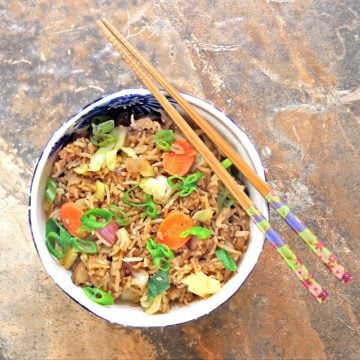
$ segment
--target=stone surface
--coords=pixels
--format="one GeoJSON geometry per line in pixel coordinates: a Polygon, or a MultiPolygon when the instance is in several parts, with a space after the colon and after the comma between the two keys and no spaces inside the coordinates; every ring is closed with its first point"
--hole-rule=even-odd
{"type": "Polygon", "coordinates": [[[12,1],[0,0],[0,201],[2,205],[0,252],[0,358],[8,359],[333,359],[360,359],[359,320],[359,238],[360,228],[359,203],[360,101],[359,0],[344,0],[170,1],[84,1],[56,0],[12,1]],[[326,242],[353,273],[355,281],[349,286],[342,285],[318,263],[302,243],[273,215],[271,220],[310,267],[330,294],[329,302],[317,305],[267,244],[260,262],[247,282],[229,302],[209,315],[195,322],[163,329],[134,329],[111,325],[91,315],[74,303],[58,289],[44,271],[33,246],[27,223],[27,194],[36,159],[52,131],[83,105],[107,93],[121,88],[141,86],[124,62],[97,30],[95,20],[105,16],[123,33],[181,90],[203,97],[229,113],[244,129],[254,142],[262,158],[270,182],[314,231],[326,242]]]}

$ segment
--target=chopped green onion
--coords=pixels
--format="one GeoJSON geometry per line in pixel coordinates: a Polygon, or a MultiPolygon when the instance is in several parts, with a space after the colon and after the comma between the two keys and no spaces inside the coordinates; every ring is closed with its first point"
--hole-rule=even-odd
{"type": "Polygon", "coordinates": [[[116,205],[111,204],[110,203],[109,208],[112,213],[114,218],[118,225],[122,226],[126,226],[130,224],[131,222],[130,218],[129,217],[126,212],[116,205]]]}
{"type": "Polygon", "coordinates": [[[151,195],[146,195],[146,204],[145,202],[146,209],[144,213],[148,216],[153,219],[156,219],[158,216],[157,209],[155,204],[153,200],[151,195]]]}
{"type": "Polygon", "coordinates": [[[201,172],[195,172],[195,173],[188,175],[184,180],[184,185],[196,185],[199,180],[204,176],[201,172]]]}
{"type": "Polygon", "coordinates": [[[100,289],[91,287],[84,287],[83,290],[87,297],[91,300],[98,304],[103,305],[110,305],[114,304],[114,300],[112,296],[108,293],[100,289]]]}
{"type": "Polygon", "coordinates": [[[46,237],[51,233],[55,233],[58,237],[58,241],[59,245],[63,245],[65,247],[70,247],[72,243],[71,235],[65,229],[59,222],[52,218],[50,218],[47,223],[46,225],[45,234],[46,232],[46,237]]]}
{"type": "Polygon", "coordinates": [[[96,134],[91,137],[90,140],[93,144],[99,147],[104,147],[114,143],[118,140],[117,139],[114,135],[110,134],[96,134]]]}
{"type": "Polygon", "coordinates": [[[80,220],[81,220],[82,224],[86,226],[88,228],[93,230],[105,227],[112,219],[113,216],[111,212],[107,210],[99,208],[94,208],[96,209],[91,209],[86,211],[80,220]],[[98,221],[98,218],[105,220],[106,221],[98,221]]]}
{"type": "Polygon", "coordinates": [[[65,257],[66,251],[66,247],[62,241],[61,242],[60,237],[57,233],[53,232],[51,232],[46,235],[46,241],[45,243],[47,248],[52,255],[58,259],[61,259],[65,257]],[[60,248],[61,246],[62,252],[57,251],[56,248],[56,244],[58,244],[60,248]]]}
{"type": "Polygon", "coordinates": [[[150,254],[155,257],[164,256],[169,259],[175,258],[174,257],[174,255],[170,248],[164,244],[160,244],[155,241],[151,238],[149,238],[146,243],[146,247],[150,254]]]}
{"type": "Polygon", "coordinates": [[[129,199],[130,195],[133,191],[135,189],[139,187],[141,185],[137,184],[133,186],[126,191],[125,192],[122,197],[122,199],[123,203],[130,206],[139,207],[143,207],[144,205],[145,204],[139,203],[134,202],[129,199]]]}
{"type": "Polygon", "coordinates": [[[220,190],[217,197],[218,209],[221,211],[225,208],[231,207],[233,205],[235,201],[231,196],[228,189],[224,187],[222,190],[220,190]]]}
{"type": "Polygon", "coordinates": [[[115,126],[115,124],[114,120],[110,120],[97,124],[92,123],[93,133],[94,134],[105,134],[109,133],[114,130],[115,126]]]}
{"type": "Polygon", "coordinates": [[[215,251],[215,254],[217,257],[222,263],[226,269],[230,271],[234,271],[237,270],[237,265],[234,260],[228,253],[227,251],[223,249],[220,249],[215,251]]]}
{"type": "Polygon", "coordinates": [[[140,186],[139,184],[136,184],[125,192],[122,198],[123,203],[130,206],[139,207],[144,207],[146,208],[144,212],[143,211],[143,215],[151,217],[153,219],[157,218],[158,215],[156,206],[153,200],[152,201],[152,196],[147,194],[145,203],[138,203],[134,202],[129,199],[130,193],[136,188],[140,186]]]}
{"type": "Polygon", "coordinates": [[[47,181],[46,187],[45,194],[46,199],[52,203],[56,196],[57,183],[55,181],[52,177],[49,177],[47,181]]]}
{"type": "Polygon", "coordinates": [[[170,151],[171,149],[171,144],[175,139],[174,134],[172,130],[159,130],[155,135],[155,142],[158,148],[165,151],[170,151]]]}
{"type": "Polygon", "coordinates": [[[155,257],[153,260],[155,266],[161,270],[162,271],[169,271],[170,267],[170,263],[169,262],[166,258],[160,257],[155,257]]]}
{"type": "Polygon", "coordinates": [[[193,235],[199,238],[200,239],[206,239],[212,235],[213,233],[213,231],[209,229],[199,226],[193,226],[193,227],[182,232],[180,235],[181,238],[184,238],[190,235],[193,235]]]}
{"type": "Polygon", "coordinates": [[[196,172],[194,173],[187,176],[188,177],[176,176],[176,175],[168,177],[167,182],[168,180],[168,183],[172,188],[179,189],[179,196],[181,197],[185,197],[189,195],[194,191],[197,189],[197,184],[200,179],[204,176],[201,172],[196,172]],[[174,180],[179,180],[175,182],[174,181],[174,180]]]}
{"type": "Polygon", "coordinates": [[[221,164],[224,168],[225,169],[229,168],[233,163],[232,162],[230,159],[227,158],[225,159],[222,161],[221,160],[221,164]]]}
{"type": "Polygon", "coordinates": [[[88,253],[92,254],[97,252],[97,246],[95,242],[94,241],[86,240],[74,237],[72,239],[72,248],[76,250],[77,251],[84,253],[88,253]]]}
{"type": "Polygon", "coordinates": [[[156,296],[170,288],[170,284],[168,274],[168,272],[164,271],[160,271],[154,275],[149,279],[147,284],[148,288],[148,301],[149,301],[155,298],[156,296]]]}

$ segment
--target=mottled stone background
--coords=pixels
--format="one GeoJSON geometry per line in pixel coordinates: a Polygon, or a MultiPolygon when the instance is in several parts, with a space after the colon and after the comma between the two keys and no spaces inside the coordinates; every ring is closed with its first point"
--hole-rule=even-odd
{"type": "Polygon", "coordinates": [[[0,359],[304,359],[360,359],[359,322],[359,245],[360,223],[359,215],[360,87],[359,0],[234,0],[148,1],[0,0],[0,200],[1,206],[0,229],[0,359]],[[27,192],[37,156],[53,130],[82,106],[106,93],[122,88],[141,86],[124,62],[97,30],[94,20],[106,16],[181,90],[203,97],[220,107],[237,120],[255,143],[264,163],[271,183],[352,271],[355,278],[350,286],[341,285],[274,215],[272,221],[315,273],[318,279],[330,292],[330,300],[322,305],[317,305],[268,245],[251,277],[231,301],[210,315],[195,322],[164,329],[131,329],[111,325],[91,315],[74,303],[58,289],[44,271],[33,246],[27,223],[27,192]]]}

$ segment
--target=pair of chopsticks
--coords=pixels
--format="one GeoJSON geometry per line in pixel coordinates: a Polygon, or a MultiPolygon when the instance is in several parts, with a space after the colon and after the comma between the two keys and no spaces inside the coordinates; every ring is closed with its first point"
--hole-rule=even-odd
{"type": "Polygon", "coordinates": [[[228,172],[221,164],[184,119],[158,88],[151,77],[166,90],[169,95],[178,103],[189,116],[219,148],[224,155],[228,157],[238,169],[287,223],[299,236],[336,277],[346,283],[351,282],[352,276],[339,262],[332,252],[326,248],[322,242],[303,224],[271,188],[254,171],[238,154],[216,131],[175,89],[151,64],[147,62],[137,50],[106,20],[98,21],[99,27],[107,38],[119,52],[135,73],[162,106],[164,110],[179,128],[194,148],[198,151],[220,179],[240,205],[263,233],[267,239],[282,257],[285,262],[320,304],[328,297],[328,294],[318,283],[302,262],[274,229],[228,172]]]}

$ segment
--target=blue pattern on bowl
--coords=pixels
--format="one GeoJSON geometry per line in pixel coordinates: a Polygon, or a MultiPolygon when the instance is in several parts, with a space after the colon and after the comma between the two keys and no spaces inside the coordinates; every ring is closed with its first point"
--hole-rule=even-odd
{"type": "MultiPolygon", "coordinates": [[[[89,112],[80,117],[75,123],[54,145],[51,151],[50,155],[54,154],[59,148],[63,146],[66,142],[71,141],[71,138],[89,125],[95,118],[100,118],[100,122],[111,119],[115,120],[116,124],[127,126],[130,124],[130,120],[132,116],[137,120],[147,116],[157,120],[161,120],[161,114],[160,112],[162,108],[158,101],[151,95],[130,94],[114,98],[103,104],[95,107],[89,112]]],[[[105,95],[81,109],[67,121],[69,121],[78,114],[105,97],[105,95]]],[[[177,104],[170,96],[166,96],[169,101],[173,104],[177,104]]]]}

